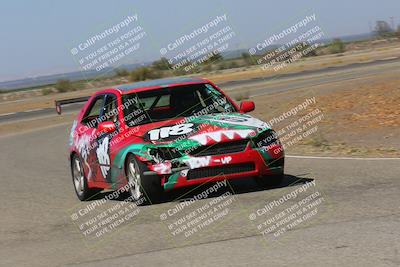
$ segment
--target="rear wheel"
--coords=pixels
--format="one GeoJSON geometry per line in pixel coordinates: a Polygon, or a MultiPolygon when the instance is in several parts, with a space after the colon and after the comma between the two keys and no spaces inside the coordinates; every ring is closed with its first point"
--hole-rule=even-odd
{"type": "Polygon", "coordinates": [[[258,185],[262,187],[276,186],[280,184],[283,180],[284,174],[282,173],[280,174],[270,175],[268,176],[256,177],[255,180],[258,185]]]}
{"type": "Polygon", "coordinates": [[[147,166],[141,162],[137,160],[133,153],[128,156],[126,167],[126,173],[128,182],[130,185],[129,190],[133,201],[138,201],[143,196],[150,204],[157,203],[161,200],[163,195],[163,191],[161,185],[161,179],[156,175],[148,175],[144,176],[143,173],[147,170],[147,166]]]}
{"type": "Polygon", "coordinates": [[[84,173],[82,162],[78,155],[74,154],[71,160],[71,166],[72,178],[74,186],[75,191],[78,198],[82,201],[88,200],[91,197],[95,194],[99,192],[101,189],[90,189],[88,186],[87,179],[84,173]]]}

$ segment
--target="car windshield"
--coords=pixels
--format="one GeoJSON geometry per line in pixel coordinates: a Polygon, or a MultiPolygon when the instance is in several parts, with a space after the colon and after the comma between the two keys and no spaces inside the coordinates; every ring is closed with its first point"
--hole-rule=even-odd
{"type": "Polygon", "coordinates": [[[178,86],[140,92],[123,95],[123,106],[124,120],[129,127],[142,124],[182,117],[196,116],[215,113],[228,113],[237,111],[235,106],[218,90],[210,84],[195,84],[191,85],[178,86]]]}

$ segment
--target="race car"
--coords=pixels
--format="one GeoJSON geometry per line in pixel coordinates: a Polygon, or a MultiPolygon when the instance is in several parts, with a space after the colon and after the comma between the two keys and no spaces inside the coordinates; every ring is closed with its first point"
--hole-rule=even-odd
{"type": "Polygon", "coordinates": [[[57,112],[61,114],[61,106],[78,102],[86,102],[73,123],[69,139],[69,157],[73,183],[77,197],[82,201],[90,199],[95,193],[105,189],[119,190],[126,187],[132,200],[144,198],[151,203],[159,201],[165,192],[177,188],[239,178],[254,178],[262,187],[281,183],[284,171],[284,151],[277,135],[268,124],[247,114],[255,109],[255,104],[251,101],[243,101],[238,105],[212,82],[206,79],[185,77],[146,81],[123,85],[97,92],[90,97],[83,97],[56,101],[57,112]]]}

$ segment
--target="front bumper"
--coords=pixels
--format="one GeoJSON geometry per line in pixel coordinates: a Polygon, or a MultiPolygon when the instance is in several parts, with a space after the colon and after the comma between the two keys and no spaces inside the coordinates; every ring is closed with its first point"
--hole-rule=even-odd
{"type": "Polygon", "coordinates": [[[152,165],[148,165],[149,171],[142,173],[145,175],[160,175],[161,183],[165,190],[169,190],[187,186],[202,184],[208,182],[218,181],[227,179],[228,180],[249,177],[265,176],[277,174],[282,174],[284,170],[284,153],[281,145],[277,144],[269,147],[255,148],[248,145],[244,151],[236,153],[197,157],[189,157],[181,162],[184,166],[173,168],[170,162],[167,161],[162,163],[152,165]]]}

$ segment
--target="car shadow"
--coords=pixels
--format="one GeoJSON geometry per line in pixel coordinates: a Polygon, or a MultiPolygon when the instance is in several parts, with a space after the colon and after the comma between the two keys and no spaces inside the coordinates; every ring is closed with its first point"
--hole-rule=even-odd
{"type": "MultiPolygon", "coordinates": [[[[314,179],[309,178],[295,175],[285,174],[283,179],[281,183],[277,185],[273,186],[265,187],[260,186],[256,183],[254,179],[250,178],[238,179],[232,180],[228,180],[227,187],[219,189],[215,192],[210,193],[205,199],[210,198],[214,198],[219,196],[229,191],[233,194],[243,194],[276,189],[302,185],[309,182],[312,182],[314,179]]],[[[179,202],[186,201],[192,199],[217,183],[213,182],[194,187],[190,187],[182,189],[178,189],[166,194],[166,199],[162,202],[179,202]]]]}
{"type": "MultiPolygon", "coordinates": [[[[262,191],[289,187],[301,185],[313,181],[314,179],[302,177],[307,174],[295,175],[285,174],[281,183],[277,185],[268,187],[262,187],[257,184],[254,179],[250,178],[237,179],[233,180],[227,180],[227,184],[215,191],[210,193],[205,197],[202,196],[201,199],[208,199],[217,197],[229,191],[231,194],[243,194],[262,191]]],[[[182,202],[190,200],[199,196],[206,190],[217,184],[219,182],[208,182],[201,185],[181,188],[165,193],[163,199],[156,204],[159,204],[169,202],[182,202]]],[[[102,199],[108,195],[112,195],[113,191],[105,191],[97,194],[90,199],[90,201],[102,199]]],[[[116,198],[111,198],[112,201],[124,201],[129,197],[129,193],[122,193],[116,198]]]]}

